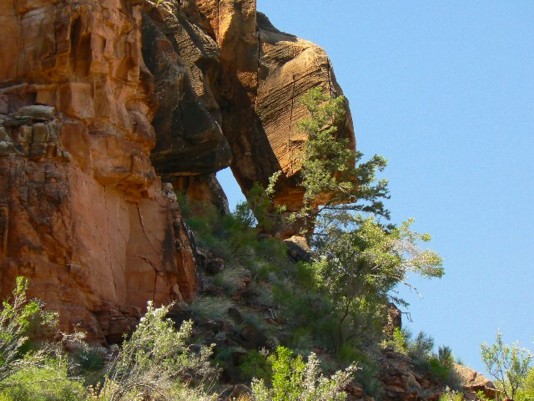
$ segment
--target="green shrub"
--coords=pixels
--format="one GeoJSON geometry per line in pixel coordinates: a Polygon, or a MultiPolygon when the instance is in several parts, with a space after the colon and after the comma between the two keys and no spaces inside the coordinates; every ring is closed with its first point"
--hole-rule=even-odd
{"type": "Polygon", "coordinates": [[[80,366],[82,370],[87,371],[98,371],[104,368],[105,364],[105,356],[102,350],[98,348],[94,347],[84,347],[84,348],[75,353],[73,356],[76,362],[80,366]]]}
{"type": "Polygon", "coordinates": [[[432,351],[434,346],[434,342],[433,338],[423,332],[419,332],[417,336],[414,340],[408,341],[408,354],[417,366],[424,367],[427,365],[428,361],[432,356],[432,351]]]}
{"type": "Polygon", "coordinates": [[[408,352],[408,341],[410,334],[406,329],[402,329],[398,327],[396,327],[393,332],[390,338],[386,339],[384,343],[385,347],[390,347],[396,352],[406,355],[408,352]]]}
{"type": "Polygon", "coordinates": [[[275,354],[268,357],[272,370],[272,387],[267,387],[264,381],[256,379],[252,381],[252,390],[255,401],[336,401],[346,399],[346,394],[343,390],[353,377],[356,368],[353,364],[343,371],[339,371],[330,377],[325,377],[321,371],[318,358],[312,353],[305,363],[301,356],[294,357],[291,351],[284,347],[278,347],[275,354]]]}
{"type": "Polygon", "coordinates": [[[243,289],[243,278],[248,274],[247,270],[240,268],[232,268],[227,266],[213,278],[213,284],[223,289],[226,295],[230,297],[236,294],[238,291],[243,289]]]}
{"type": "Polygon", "coordinates": [[[520,396],[517,398],[521,401],[534,401],[534,368],[531,368],[525,378],[522,389],[520,391],[520,396]]]}
{"type": "Polygon", "coordinates": [[[69,378],[68,373],[68,367],[66,361],[60,358],[50,358],[43,364],[28,364],[5,380],[1,384],[1,393],[8,401],[78,401],[84,399],[85,395],[85,388],[79,380],[69,378]]]}
{"type": "Polygon", "coordinates": [[[45,330],[55,326],[57,318],[55,314],[43,311],[43,304],[36,300],[27,300],[26,293],[28,286],[28,279],[21,277],[17,277],[16,282],[16,286],[13,292],[11,300],[3,300],[0,312],[0,381],[8,377],[15,372],[22,366],[19,361],[23,356],[24,352],[29,340],[29,333],[32,328],[42,334],[45,330]]]}
{"type": "Polygon", "coordinates": [[[119,401],[147,397],[160,397],[168,400],[175,388],[182,383],[194,384],[200,390],[212,385],[218,376],[218,372],[210,363],[209,359],[212,352],[212,347],[201,347],[199,353],[192,352],[188,343],[192,330],[192,322],[188,321],[183,323],[180,330],[176,331],[171,320],[166,317],[169,307],[154,308],[149,302],[146,313],[130,338],[124,341],[122,348],[112,365],[108,376],[96,399],[119,401]]]}
{"type": "Polygon", "coordinates": [[[503,344],[502,334],[499,330],[496,335],[496,341],[493,345],[481,344],[481,353],[482,359],[489,373],[495,378],[497,387],[502,390],[507,398],[514,399],[517,393],[523,388],[526,379],[529,372],[531,363],[534,359],[534,355],[528,349],[520,348],[518,342],[511,345],[503,344]]]}
{"type": "Polygon", "coordinates": [[[265,382],[270,383],[271,378],[272,374],[272,370],[270,365],[265,356],[261,351],[253,350],[248,352],[243,358],[239,366],[241,376],[244,380],[249,381],[254,378],[262,380],[265,382]]]}
{"type": "MultiPolygon", "coordinates": [[[[445,392],[440,395],[439,401],[464,401],[465,399],[462,393],[458,391],[455,391],[448,389],[445,392]]],[[[485,398],[480,398],[482,399],[486,398],[484,397],[485,398]]]]}
{"type": "Polygon", "coordinates": [[[83,380],[85,386],[94,386],[100,384],[105,380],[106,368],[105,350],[99,347],[93,347],[84,342],[79,347],[70,354],[71,363],[71,371],[72,373],[80,376],[83,380]]]}
{"type": "Polygon", "coordinates": [[[224,319],[228,317],[228,309],[234,305],[228,298],[218,297],[198,296],[190,305],[190,309],[196,319],[202,319],[219,320],[224,319]]]}

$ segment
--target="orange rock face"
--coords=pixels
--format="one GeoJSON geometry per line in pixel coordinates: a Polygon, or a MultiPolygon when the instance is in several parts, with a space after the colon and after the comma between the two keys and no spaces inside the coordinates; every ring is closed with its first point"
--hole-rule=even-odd
{"type": "MultiPolygon", "coordinates": [[[[308,116],[307,111],[299,100],[311,88],[320,86],[335,97],[343,94],[337,82],[330,61],[324,51],[312,43],[276,30],[264,15],[256,12],[254,0],[187,0],[186,10],[191,18],[211,32],[220,49],[220,61],[224,72],[218,88],[221,107],[223,132],[227,139],[233,154],[232,170],[243,190],[247,192],[256,182],[266,186],[270,177],[280,169],[283,173],[276,188],[275,202],[285,204],[289,210],[299,210],[303,201],[303,189],[298,186],[300,169],[299,156],[308,137],[297,128],[298,121],[308,116]]],[[[347,105],[347,119],[338,136],[348,139],[351,147],[356,147],[351,115],[347,105]]]]}
{"type": "MultiPolygon", "coordinates": [[[[17,274],[30,277],[30,295],[43,299],[50,309],[60,311],[61,329],[68,330],[77,325],[88,332],[90,340],[113,342],[132,329],[149,299],[161,303],[193,299],[196,289],[196,262],[172,187],[182,191],[193,201],[207,200],[225,211],[225,200],[213,174],[229,164],[245,192],[256,182],[266,185],[270,176],[280,169],[284,173],[277,187],[276,200],[296,209],[301,205],[303,192],[297,185],[299,169],[294,156],[306,139],[296,128],[296,121],[307,114],[298,99],[309,89],[319,84],[334,94],[340,94],[327,56],[315,45],[275,30],[264,16],[257,14],[255,0],[170,0],[159,4],[146,0],[4,0],[0,2],[0,24],[4,38],[0,43],[0,296],[11,292],[17,274]]],[[[343,135],[354,141],[350,117],[343,135]]]]}
{"type": "Polygon", "coordinates": [[[116,341],[135,324],[148,300],[164,303],[180,298],[191,299],[195,291],[195,265],[187,237],[181,230],[176,205],[163,193],[150,159],[150,150],[154,147],[156,138],[150,122],[155,112],[151,76],[144,64],[141,51],[141,8],[120,0],[50,1],[22,1],[6,0],[0,7],[2,28],[11,39],[0,42],[0,114],[0,261],[2,294],[10,292],[16,275],[30,276],[30,295],[43,299],[50,309],[59,311],[63,330],[79,323],[89,334],[90,339],[101,341],[116,341]]]}

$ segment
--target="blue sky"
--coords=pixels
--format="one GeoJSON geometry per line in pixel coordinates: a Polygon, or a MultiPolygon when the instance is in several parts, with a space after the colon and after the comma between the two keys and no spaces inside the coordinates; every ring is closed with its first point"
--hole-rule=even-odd
{"type": "MultiPolygon", "coordinates": [[[[435,281],[412,279],[422,296],[403,290],[414,322],[405,324],[414,332],[422,330],[434,337],[437,345],[447,345],[468,365],[483,371],[479,355],[480,342],[493,342],[496,330],[501,329],[507,342],[518,340],[522,346],[534,349],[534,212],[534,18],[534,1],[461,1],[291,0],[258,0],[258,9],[267,14],[277,28],[315,42],[324,48],[332,60],[337,77],[351,105],[359,149],[367,155],[381,154],[390,161],[384,176],[389,179],[392,198],[388,204],[395,223],[414,216],[416,230],[433,234],[432,247],[445,259],[446,277],[435,281]]],[[[240,195],[224,171],[222,182],[233,204],[240,195]]]]}

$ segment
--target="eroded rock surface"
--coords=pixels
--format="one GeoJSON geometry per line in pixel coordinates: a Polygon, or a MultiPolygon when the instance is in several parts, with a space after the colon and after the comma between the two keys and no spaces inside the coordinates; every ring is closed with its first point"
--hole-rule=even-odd
{"type": "Polygon", "coordinates": [[[200,27],[189,21],[176,3],[170,2],[161,7],[148,9],[143,22],[143,54],[148,67],[155,77],[155,91],[159,105],[153,124],[158,134],[157,143],[152,155],[152,159],[157,171],[167,179],[182,176],[213,173],[229,165],[231,158],[230,148],[222,132],[220,111],[214,94],[212,85],[220,76],[219,50],[216,43],[200,27]]]}
{"type": "Polygon", "coordinates": [[[116,341],[133,328],[149,299],[162,304],[181,298],[192,299],[195,291],[195,266],[188,240],[180,228],[179,213],[163,193],[150,159],[150,151],[155,145],[155,133],[150,122],[155,112],[152,77],[146,68],[141,54],[141,7],[122,0],[42,1],[24,1],[6,0],[0,4],[0,20],[4,34],[11,38],[0,42],[0,186],[0,261],[2,293],[7,294],[13,288],[15,275],[24,275],[30,277],[30,295],[43,299],[49,308],[59,311],[62,329],[71,329],[75,324],[87,331],[91,340],[116,341]]]}
{"type": "MultiPolygon", "coordinates": [[[[270,176],[280,169],[284,173],[277,187],[276,200],[296,210],[302,203],[302,189],[296,185],[299,167],[295,157],[306,139],[296,128],[296,122],[307,114],[298,99],[310,88],[320,85],[335,95],[341,94],[326,54],[315,45],[276,30],[257,10],[254,0],[175,0],[162,2],[114,0],[7,0],[0,2],[0,21],[5,39],[0,44],[0,285],[3,296],[11,291],[17,274],[30,277],[30,295],[43,299],[51,309],[59,310],[62,330],[80,324],[92,340],[114,342],[133,327],[149,299],[159,303],[193,299],[197,284],[195,260],[173,189],[161,183],[171,183],[194,202],[209,201],[225,212],[228,205],[213,173],[230,165],[244,192],[256,182],[266,185],[270,176]]],[[[349,115],[343,135],[355,143],[349,115]]]]}
{"type": "MultiPolygon", "coordinates": [[[[303,189],[298,186],[300,167],[299,158],[307,137],[297,127],[298,121],[307,116],[307,110],[299,100],[311,88],[320,86],[333,96],[343,95],[336,81],[330,61],[324,51],[312,43],[277,30],[263,14],[257,12],[255,0],[184,0],[179,4],[171,2],[161,9],[149,12],[150,21],[145,24],[146,40],[154,44],[149,48],[145,46],[147,64],[155,76],[157,92],[162,106],[155,120],[158,142],[153,157],[157,170],[165,176],[181,176],[216,171],[230,162],[226,152],[228,144],[232,157],[231,168],[243,191],[247,193],[256,182],[266,187],[270,177],[279,170],[283,172],[276,187],[275,202],[286,205],[289,211],[302,207],[303,189]],[[170,87],[184,87],[183,91],[195,94],[197,102],[192,102],[190,96],[179,98],[179,93],[170,87]],[[207,146],[195,159],[188,157],[192,149],[207,146]],[[190,118],[194,118],[194,126],[187,125],[190,118]],[[226,141],[217,136],[222,132],[226,141]]],[[[350,113],[347,103],[347,119],[338,136],[349,139],[350,146],[356,146],[350,113]]],[[[284,229],[283,236],[290,237],[295,232],[284,229]]]]}

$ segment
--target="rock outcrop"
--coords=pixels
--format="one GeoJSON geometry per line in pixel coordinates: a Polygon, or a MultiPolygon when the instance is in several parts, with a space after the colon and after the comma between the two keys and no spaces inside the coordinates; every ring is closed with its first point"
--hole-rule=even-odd
{"type": "MultiPolygon", "coordinates": [[[[287,206],[288,210],[297,210],[302,206],[303,189],[298,186],[300,168],[299,157],[307,138],[297,127],[298,121],[307,116],[307,110],[299,100],[309,89],[319,86],[334,96],[343,95],[336,81],[330,61],[323,50],[314,44],[277,30],[262,13],[257,13],[255,0],[184,0],[179,5],[171,1],[149,13],[149,20],[144,25],[145,59],[156,80],[156,90],[162,106],[154,122],[159,141],[153,154],[154,163],[160,175],[176,177],[214,172],[230,163],[229,150],[231,150],[231,168],[244,193],[248,192],[256,182],[267,187],[270,176],[281,170],[274,201],[287,206]],[[194,158],[188,157],[192,152],[199,155],[194,158]],[[197,95],[194,102],[191,94],[197,95]]],[[[346,104],[347,118],[338,136],[348,139],[351,147],[356,145],[349,108],[346,104]]],[[[295,233],[290,230],[283,234],[288,237],[295,233]]]]}
{"type": "Polygon", "coordinates": [[[502,392],[496,388],[492,381],[481,374],[466,366],[455,363],[454,368],[467,399],[470,400],[476,400],[479,398],[475,395],[482,393],[487,399],[500,399],[504,398],[502,392]]]}
{"type": "MultiPolygon", "coordinates": [[[[382,354],[382,362],[380,370],[380,380],[384,387],[383,400],[397,401],[402,400],[408,401],[427,400],[438,400],[446,387],[440,380],[421,369],[414,366],[412,361],[404,355],[387,349],[382,354]]],[[[463,365],[453,364],[453,375],[449,380],[455,382],[448,384],[460,389],[465,399],[475,401],[479,399],[477,394],[482,393],[488,399],[497,399],[500,394],[491,381],[479,373],[463,365]]]]}
{"type": "Polygon", "coordinates": [[[200,27],[189,21],[176,3],[169,2],[147,10],[143,23],[143,53],[145,61],[155,80],[155,92],[159,106],[154,119],[153,124],[158,136],[156,146],[152,153],[152,160],[159,174],[167,178],[213,173],[228,166],[231,160],[231,153],[221,128],[220,110],[214,94],[214,84],[220,77],[219,51],[216,43],[200,27]]]}
{"type": "MultiPolygon", "coordinates": [[[[325,53],[315,45],[275,29],[265,17],[257,12],[254,0],[191,0],[155,2],[147,0],[5,0],[0,3],[0,21],[5,39],[0,44],[0,295],[8,295],[18,274],[30,277],[30,295],[43,299],[50,309],[59,310],[62,329],[80,325],[92,341],[115,342],[135,324],[149,299],[159,303],[193,299],[197,287],[195,257],[172,188],[161,183],[170,183],[193,201],[208,201],[227,212],[227,203],[213,173],[230,165],[244,192],[257,182],[265,186],[273,172],[283,170],[275,198],[295,210],[301,205],[303,193],[296,180],[300,169],[296,159],[306,137],[296,129],[296,122],[307,113],[298,100],[310,87],[321,86],[335,95],[342,94],[325,53]]],[[[355,142],[349,115],[342,135],[355,142]]]]}

